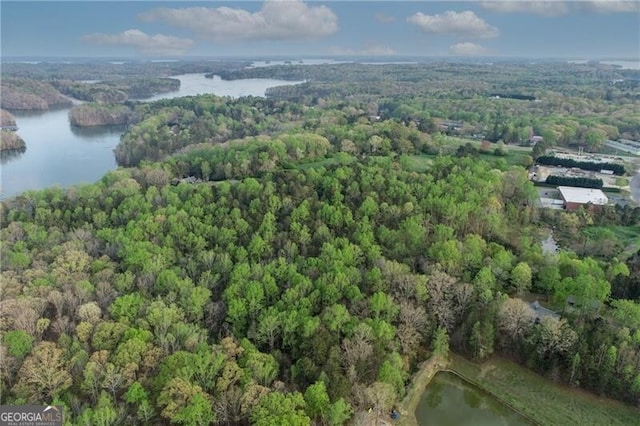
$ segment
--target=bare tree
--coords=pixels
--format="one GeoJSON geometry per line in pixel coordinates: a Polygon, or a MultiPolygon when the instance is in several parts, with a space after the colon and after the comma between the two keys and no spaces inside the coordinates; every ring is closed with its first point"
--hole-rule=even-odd
{"type": "Polygon", "coordinates": [[[542,356],[547,356],[553,354],[563,355],[569,352],[579,338],[576,333],[569,325],[565,319],[556,320],[545,316],[540,322],[537,328],[538,333],[537,346],[537,352],[542,356]]]}
{"type": "Polygon", "coordinates": [[[444,272],[437,270],[430,275],[428,283],[429,287],[429,293],[430,297],[427,303],[428,312],[434,315],[438,325],[445,327],[451,333],[456,320],[456,314],[452,299],[453,290],[457,280],[444,272]]]}
{"type": "Polygon", "coordinates": [[[498,324],[499,330],[507,336],[513,339],[522,338],[530,329],[534,320],[534,315],[527,303],[520,299],[514,298],[509,298],[501,305],[498,314],[498,324]]]}
{"type": "Polygon", "coordinates": [[[70,387],[72,383],[72,379],[65,365],[63,357],[63,350],[58,347],[55,343],[49,342],[41,342],[34,349],[32,355],[25,360],[18,374],[19,378],[18,382],[14,387],[14,391],[18,396],[23,397],[33,403],[40,403],[53,400],[59,393],[70,387]]]}
{"type": "Polygon", "coordinates": [[[104,311],[106,311],[117,296],[118,293],[116,291],[108,281],[99,281],[96,287],[96,300],[100,308],[104,311]]]}
{"type": "Polygon", "coordinates": [[[359,380],[364,375],[363,368],[370,365],[371,358],[373,355],[372,332],[371,328],[365,324],[359,324],[355,329],[353,338],[344,338],[342,345],[342,350],[344,358],[344,368],[353,375],[353,380],[359,380]]]}

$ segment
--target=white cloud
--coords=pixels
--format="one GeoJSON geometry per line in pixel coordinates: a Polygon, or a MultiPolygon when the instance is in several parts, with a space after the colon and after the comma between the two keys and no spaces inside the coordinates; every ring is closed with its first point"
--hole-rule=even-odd
{"type": "Polygon", "coordinates": [[[176,9],[170,8],[158,8],[138,15],[143,21],[162,21],[174,27],[189,29],[202,38],[215,41],[311,39],[327,36],[335,33],[338,29],[337,17],[327,6],[308,6],[300,0],[266,0],[260,11],[252,13],[244,9],[224,7],[213,8],[203,7],[193,7],[176,9]]]}
{"type": "Polygon", "coordinates": [[[375,16],[376,21],[378,21],[380,23],[391,23],[395,21],[396,19],[394,16],[386,15],[382,13],[376,13],[375,16]]]}
{"type": "Polygon", "coordinates": [[[450,46],[449,50],[452,55],[461,56],[472,56],[483,55],[487,53],[487,49],[477,44],[470,42],[462,42],[450,46]]]}
{"type": "Polygon", "coordinates": [[[371,45],[363,49],[353,49],[349,48],[333,47],[329,49],[329,53],[333,55],[342,55],[365,56],[389,56],[397,54],[394,49],[387,46],[375,44],[376,45],[371,45]]]}
{"type": "Polygon", "coordinates": [[[407,18],[408,22],[414,24],[420,28],[423,32],[428,33],[469,37],[478,38],[492,38],[499,35],[499,31],[496,27],[492,26],[471,11],[456,12],[454,11],[447,11],[442,14],[428,15],[419,12],[407,18]]]}
{"type": "Polygon", "coordinates": [[[541,1],[514,0],[499,0],[495,1],[485,1],[481,2],[482,7],[495,12],[510,13],[530,13],[545,16],[560,16],[565,15],[571,12],[582,11],[601,13],[636,13],[640,12],[640,3],[636,0],[632,1],[626,0],[606,0],[572,1],[555,0],[541,1]]]}
{"type": "Polygon", "coordinates": [[[563,1],[491,1],[487,2],[481,2],[482,7],[492,11],[506,13],[530,13],[545,16],[559,16],[567,14],[570,11],[568,5],[563,1]]]}
{"type": "Polygon", "coordinates": [[[598,1],[592,1],[586,2],[586,6],[593,11],[599,13],[640,13],[640,2],[636,1],[603,0],[598,1]]]}
{"type": "Polygon", "coordinates": [[[84,41],[95,44],[104,45],[115,45],[132,47],[140,53],[151,55],[155,54],[160,55],[182,55],[194,45],[194,41],[190,39],[180,38],[161,34],[149,35],[137,29],[131,29],[115,34],[101,34],[99,33],[86,35],[81,38],[84,41]]]}

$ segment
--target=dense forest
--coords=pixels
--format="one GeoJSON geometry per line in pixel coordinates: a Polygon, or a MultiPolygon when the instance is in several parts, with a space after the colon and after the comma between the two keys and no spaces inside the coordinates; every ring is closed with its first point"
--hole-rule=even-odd
{"type": "MultiPolygon", "coordinates": [[[[271,97],[235,99],[204,95],[146,103],[92,104],[90,112],[120,109],[130,125],[114,153],[120,167],[93,184],[25,192],[0,204],[2,291],[0,306],[0,403],[63,405],[66,422],[73,425],[356,424],[370,412],[385,414],[405,395],[407,383],[419,364],[434,353],[456,352],[479,362],[499,353],[553,380],[640,406],[640,251],[614,243],[596,244],[595,228],[609,225],[632,230],[640,228],[640,207],[609,206],[597,211],[543,211],[534,206],[537,192],[523,167],[507,160],[506,143],[523,143],[532,134],[543,134],[545,146],[576,144],[615,134],[637,134],[638,100],[628,86],[610,85],[610,80],[629,73],[610,67],[569,66],[566,75],[554,64],[531,66],[500,64],[498,76],[489,65],[449,65],[367,66],[353,64],[312,67],[227,68],[214,64],[225,78],[259,77],[305,79],[307,83],[270,90],[271,97]],[[545,301],[563,316],[538,318],[528,302],[535,298],[545,301]],[[448,146],[458,133],[483,132],[485,141],[448,146]],[[551,228],[563,249],[548,254],[539,242],[551,228]],[[490,93],[521,93],[538,100],[491,99],[490,93]],[[527,80],[538,71],[538,81],[527,80]]],[[[70,79],[74,71],[61,65],[59,79],[70,79]]],[[[528,165],[535,151],[523,147],[528,165]]]]}
{"type": "Polygon", "coordinates": [[[371,408],[385,413],[405,393],[405,383],[415,365],[440,344],[479,360],[498,352],[518,360],[548,376],[634,403],[640,398],[640,306],[636,303],[638,262],[603,261],[566,252],[547,257],[534,242],[537,216],[525,170],[517,166],[500,172],[477,158],[438,157],[426,174],[408,171],[390,157],[367,157],[344,166],[312,165],[333,150],[330,142],[319,135],[293,133],[270,139],[248,139],[223,147],[202,147],[171,157],[168,161],[110,172],[96,185],[28,192],[2,204],[3,332],[3,403],[54,401],[67,407],[75,424],[113,423],[184,424],[232,423],[281,424],[286,420],[340,424],[371,408]],[[571,294],[577,307],[563,319],[535,322],[529,306],[517,296],[533,289],[563,303],[571,294]],[[604,319],[591,310],[592,303],[609,301],[612,281],[623,298],[611,300],[611,319],[604,319]],[[170,185],[171,178],[196,174],[201,183],[170,185]]]}
{"type": "Polygon", "coordinates": [[[184,60],[176,62],[157,62],[131,59],[124,61],[111,61],[92,58],[85,61],[77,60],[72,63],[56,62],[41,62],[36,64],[20,62],[3,62],[2,67],[3,77],[22,77],[28,79],[48,81],[69,80],[76,82],[101,80],[105,81],[109,80],[158,78],[190,73],[217,73],[230,69],[239,69],[247,66],[251,63],[247,61],[194,61],[184,60]]]}
{"type": "Polygon", "coordinates": [[[269,89],[268,96],[307,102],[343,99],[377,103],[381,117],[415,121],[426,130],[446,120],[461,120],[464,126],[456,132],[469,135],[481,134],[491,141],[502,140],[506,143],[527,143],[532,134],[541,135],[552,145],[581,146],[593,151],[601,149],[606,138],[615,139],[622,136],[633,139],[640,138],[640,119],[638,115],[638,89],[640,74],[637,70],[625,70],[603,65],[550,63],[536,64],[498,63],[492,64],[467,64],[435,63],[407,65],[383,65],[345,64],[311,67],[300,65],[279,66],[226,71],[222,73],[224,78],[251,78],[269,75],[290,80],[306,80],[304,84],[269,89]],[[535,101],[491,98],[494,93],[515,93],[536,97],[535,101]]]}

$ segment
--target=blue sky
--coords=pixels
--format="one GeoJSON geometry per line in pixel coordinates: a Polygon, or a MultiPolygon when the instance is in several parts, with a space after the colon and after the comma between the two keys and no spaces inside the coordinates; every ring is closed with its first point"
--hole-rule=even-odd
{"type": "Polygon", "coordinates": [[[640,2],[611,0],[599,1],[525,1],[519,0],[491,2],[477,1],[315,1],[287,0],[207,2],[175,1],[69,1],[1,1],[1,56],[43,56],[148,57],[205,56],[215,57],[296,55],[301,56],[369,55],[430,56],[469,56],[593,58],[640,58],[640,2]]]}

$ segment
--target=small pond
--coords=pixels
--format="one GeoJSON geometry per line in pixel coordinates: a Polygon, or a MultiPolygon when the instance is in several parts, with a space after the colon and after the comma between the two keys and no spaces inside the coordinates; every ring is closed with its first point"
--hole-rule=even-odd
{"type": "Polygon", "coordinates": [[[532,426],[534,423],[515,412],[488,393],[452,373],[446,372],[438,372],[433,378],[425,390],[417,407],[415,413],[418,424],[422,426],[495,426],[503,425],[516,426],[532,426]]]}

